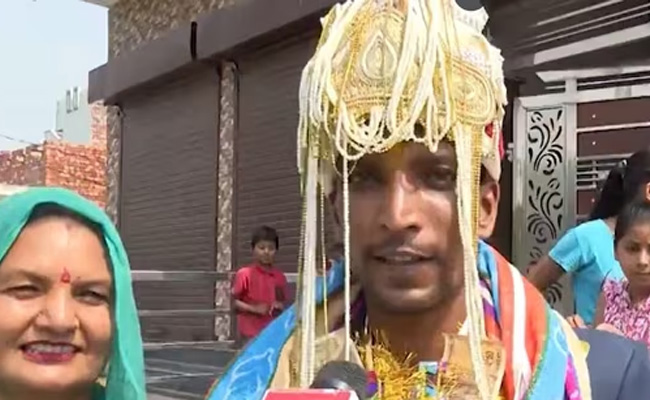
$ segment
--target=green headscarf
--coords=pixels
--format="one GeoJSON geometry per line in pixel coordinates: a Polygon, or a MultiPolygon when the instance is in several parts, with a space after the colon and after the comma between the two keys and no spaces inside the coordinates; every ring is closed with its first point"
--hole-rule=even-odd
{"type": "Polygon", "coordinates": [[[143,349],[139,321],[131,284],[130,267],[124,246],[116,229],[108,217],[98,206],[73,192],[58,188],[33,188],[21,193],[10,196],[0,201],[0,260],[3,259],[27,223],[35,208],[45,204],[54,204],[73,212],[93,223],[97,224],[101,229],[110,260],[114,289],[114,328],[112,350],[109,360],[109,367],[105,389],[98,388],[92,400],[146,400],[143,349]]]}

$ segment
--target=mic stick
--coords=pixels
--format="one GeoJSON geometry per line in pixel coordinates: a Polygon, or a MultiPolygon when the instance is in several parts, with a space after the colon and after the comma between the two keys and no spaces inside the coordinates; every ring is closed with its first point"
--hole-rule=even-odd
{"type": "Polygon", "coordinates": [[[310,387],[313,389],[332,389],[346,391],[351,391],[357,394],[359,399],[366,399],[367,383],[367,375],[365,370],[361,367],[352,363],[344,361],[333,361],[324,365],[317,374],[310,387]]]}
{"type": "Polygon", "coordinates": [[[367,389],[366,387],[367,381],[366,372],[359,366],[352,363],[340,361],[332,361],[324,366],[318,373],[310,388],[276,389],[269,389],[265,394],[263,400],[365,400],[369,397],[366,393],[367,389]]]}

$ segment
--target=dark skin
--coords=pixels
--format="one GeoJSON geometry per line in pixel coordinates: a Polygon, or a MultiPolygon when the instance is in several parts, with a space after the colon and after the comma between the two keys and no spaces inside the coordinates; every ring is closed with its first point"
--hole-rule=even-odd
{"type": "Polygon", "coordinates": [[[261,315],[265,315],[269,314],[271,309],[269,305],[261,303],[259,304],[249,304],[238,299],[234,299],[235,303],[235,309],[238,311],[252,314],[261,315]]]}
{"type": "MultiPolygon", "coordinates": [[[[405,143],[385,153],[365,156],[356,164],[350,179],[350,208],[351,254],[353,270],[363,287],[371,329],[384,332],[394,352],[413,352],[418,360],[436,360],[442,357],[444,342],[442,333],[456,333],[465,316],[462,246],[459,233],[455,191],[456,159],[453,146],[442,142],[436,154],[419,144],[405,143]]],[[[479,232],[480,237],[488,237],[493,231],[496,218],[499,195],[498,183],[487,178],[481,186],[479,232]]],[[[339,190],[334,197],[337,213],[342,221],[342,197],[339,190]]]]}

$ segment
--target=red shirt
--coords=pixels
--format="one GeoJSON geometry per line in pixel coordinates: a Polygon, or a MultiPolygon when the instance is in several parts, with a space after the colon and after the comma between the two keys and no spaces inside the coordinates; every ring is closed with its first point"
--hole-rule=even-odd
{"type": "MultiPolygon", "coordinates": [[[[276,300],[283,303],[288,300],[288,286],[286,277],[282,271],[274,267],[267,267],[254,264],[242,267],[238,270],[235,276],[232,289],[234,298],[248,304],[265,304],[272,305],[276,300]]],[[[237,311],[237,317],[238,329],[241,335],[248,338],[254,337],[264,329],[274,318],[272,315],[259,315],[237,311]]]]}

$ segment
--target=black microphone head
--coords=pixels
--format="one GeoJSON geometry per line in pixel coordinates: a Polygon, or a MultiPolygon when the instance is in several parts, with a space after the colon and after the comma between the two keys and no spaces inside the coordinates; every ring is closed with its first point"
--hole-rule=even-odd
{"type": "Polygon", "coordinates": [[[367,381],[367,375],[365,370],[360,366],[351,362],[341,361],[331,361],[323,366],[317,374],[310,388],[321,389],[334,389],[354,391],[360,399],[366,399],[367,381]]]}

